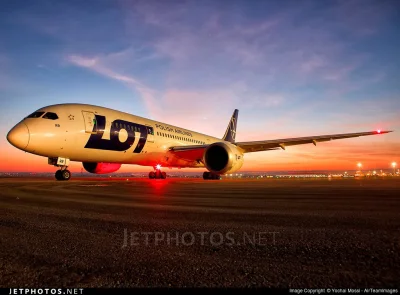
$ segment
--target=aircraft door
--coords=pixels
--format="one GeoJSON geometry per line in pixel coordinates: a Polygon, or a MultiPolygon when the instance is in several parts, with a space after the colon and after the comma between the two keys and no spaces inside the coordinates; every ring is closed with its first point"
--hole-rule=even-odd
{"type": "Polygon", "coordinates": [[[147,131],[147,142],[155,143],[154,142],[154,131],[153,127],[146,125],[147,131]]]}
{"type": "Polygon", "coordinates": [[[93,133],[95,129],[96,125],[96,118],[94,112],[82,111],[84,119],[85,128],[85,132],[88,133],[93,133]]]}

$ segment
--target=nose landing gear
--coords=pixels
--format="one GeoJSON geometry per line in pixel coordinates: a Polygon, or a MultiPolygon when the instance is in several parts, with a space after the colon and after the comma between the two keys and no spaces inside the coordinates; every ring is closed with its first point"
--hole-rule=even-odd
{"type": "Polygon", "coordinates": [[[61,180],[69,180],[71,177],[71,172],[68,170],[67,170],[69,162],[69,159],[65,158],[57,157],[59,158],[48,158],[48,164],[51,165],[58,167],[60,167],[60,170],[56,171],[55,176],[56,179],[60,181],[61,180]]]}
{"type": "Polygon", "coordinates": [[[55,176],[56,179],[59,180],[69,180],[71,177],[71,172],[69,170],[65,169],[64,170],[60,170],[56,171],[55,176]]]}

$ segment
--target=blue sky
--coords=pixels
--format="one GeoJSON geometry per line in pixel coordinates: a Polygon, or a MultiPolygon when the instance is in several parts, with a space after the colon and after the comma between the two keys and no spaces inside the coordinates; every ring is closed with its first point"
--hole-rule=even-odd
{"type": "MultiPolygon", "coordinates": [[[[0,113],[0,147],[12,151],[5,138],[7,131],[27,114],[45,105],[68,102],[79,102],[105,106],[217,136],[222,136],[233,109],[240,108],[237,140],[239,141],[319,134],[373,130],[378,128],[400,130],[400,59],[397,52],[400,46],[400,4],[396,1],[110,1],[5,1],[0,12],[0,113]]],[[[399,132],[380,138],[356,139],[338,147],[371,144],[382,147],[391,158],[398,158],[399,132]],[[388,142],[392,148],[387,151],[388,142]]],[[[295,148],[285,161],[302,158],[311,161],[303,146],[302,150],[295,148]]],[[[263,153],[264,160],[270,164],[267,153],[263,153]]]]}

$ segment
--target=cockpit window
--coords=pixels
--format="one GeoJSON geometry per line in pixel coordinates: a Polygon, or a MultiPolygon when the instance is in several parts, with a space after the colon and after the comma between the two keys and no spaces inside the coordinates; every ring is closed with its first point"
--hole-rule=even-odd
{"type": "Polygon", "coordinates": [[[53,120],[57,120],[58,118],[57,114],[56,113],[48,112],[43,116],[43,118],[53,120]]]}
{"type": "Polygon", "coordinates": [[[39,118],[46,112],[35,112],[31,114],[26,118],[39,118]]]}

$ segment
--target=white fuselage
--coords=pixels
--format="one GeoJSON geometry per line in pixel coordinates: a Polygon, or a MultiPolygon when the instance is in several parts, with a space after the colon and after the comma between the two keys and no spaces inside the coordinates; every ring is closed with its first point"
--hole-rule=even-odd
{"type": "Polygon", "coordinates": [[[37,112],[53,113],[57,114],[58,119],[47,119],[42,117],[34,118],[26,118],[13,128],[17,130],[28,130],[28,136],[20,136],[21,142],[17,147],[29,153],[51,158],[62,157],[72,161],[89,162],[99,162],[129,164],[134,164],[148,166],[162,165],[164,167],[205,167],[201,161],[183,159],[178,157],[168,149],[173,146],[206,145],[223,140],[182,128],[98,106],[79,104],[61,104],[40,108],[37,112]]]}

